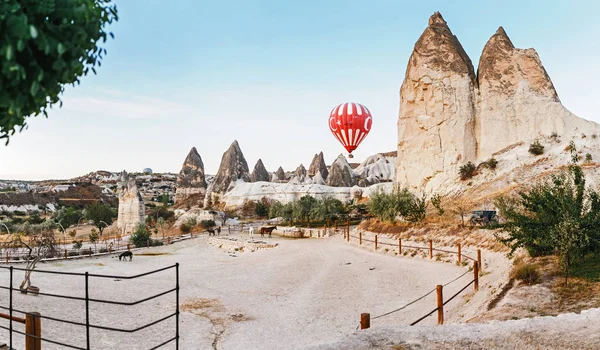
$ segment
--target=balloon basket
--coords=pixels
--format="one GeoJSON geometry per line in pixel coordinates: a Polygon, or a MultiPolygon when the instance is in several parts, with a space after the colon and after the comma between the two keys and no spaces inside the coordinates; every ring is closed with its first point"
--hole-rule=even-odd
{"type": "Polygon", "coordinates": [[[348,158],[354,158],[354,157],[351,153],[350,155],[349,153],[348,158]]]}

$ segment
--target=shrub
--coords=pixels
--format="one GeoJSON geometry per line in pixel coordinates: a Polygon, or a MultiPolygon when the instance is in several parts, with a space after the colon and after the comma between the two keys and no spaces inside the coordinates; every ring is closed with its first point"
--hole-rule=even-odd
{"type": "Polygon", "coordinates": [[[130,241],[137,247],[143,247],[148,245],[148,241],[153,242],[150,238],[151,234],[146,228],[144,224],[140,223],[137,227],[135,231],[130,237],[130,241]]]}
{"type": "Polygon", "coordinates": [[[536,265],[527,263],[521,263],[514,267],[513,271],[511,273],[511,277],[521,281],[526,284],[531,285],[538,283],[540,279],[540,274],[536,265]]]}
{"type": "Polygon", "coordinates": [[[206,230],[216,226],[216,225],[215,221],[211,220],[202,220],[200,223],[201,228],[204,230],[206,230]]]}
{"type": "Polygon", "coordinates": [[[104,253],[108,252],[108,249],[106,248],[100,248],[99,251],[99,253],[104,253]]]}
{"type": "Polygon", "coordinates": [[[529,149],[529,153],[530,153],[534,155],[540,155],[544,153],[544,146],[538,141],[540,140],[536,140],[530,144],[529,149]]]}
{"type": "Polygon", "coordinates": [[[495,158],[491,158],[487,161],[487,165],[488,165],[490,169],[496,169],[498,162],[495,158]]]}
{"type": "Polygon", "coordinates": [[[592,155],[589,153],[588,152],[585,156],[585,162],[587,163],[591,163],[592,161],[592,155]]]}
{"type": "Polygon", "coordinates": [[[153,246],[163,246],[164,244],[163,242],[155,240],[151,240],[151,241],[150,245],[153,246]]]}
{"type": "Polygon", "coordinates": [[[70,256],[78,256],[80,255],[79,251],[72,250],[68,252],[67,255],[70,256]]]}
{"type": "Polygon", "coordinates": [[[431,199],[431,203],[437,211],[440,216],[443,215],[445,211],[444,210],[441,205],[442,197],[440,194],[434,194],[431,199]]]}
{"type": "Polygon", "coordinates": [[[459,168],[459,173],[461,180],[466,180],[473,177],[475,175],[476,167],[473,163],[469,161],[469,162],[465,164],[459,168]]]}
{"type": "Polygon", "coordinates": [[[180,231],[183,233],[187,233],[191,232],[191,227],[187,224],[185,223],[180,226],[180,231]]]}

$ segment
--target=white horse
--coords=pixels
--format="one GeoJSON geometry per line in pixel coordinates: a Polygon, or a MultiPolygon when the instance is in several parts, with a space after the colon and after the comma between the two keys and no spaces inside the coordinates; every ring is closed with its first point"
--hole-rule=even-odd
{"type": "Polygon", "coordinates": [[[252,227],[250,227],[249,230],[249,238],[252,242],[254,240],[253,237],[254,237],[255,229],[252,227]]]}

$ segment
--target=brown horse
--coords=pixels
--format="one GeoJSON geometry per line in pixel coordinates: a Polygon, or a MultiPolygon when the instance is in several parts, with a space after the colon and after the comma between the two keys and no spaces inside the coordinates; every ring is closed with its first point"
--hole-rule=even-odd
{"type": "Polygon", "coordinates": [[[267,233],[268,233],[270,239],[271,237],[272,231],[278,228],[275,226],[269,226],[267,227],[261,227],[260,230],[261,237],[264,237],[264,234],[267,233]]]}

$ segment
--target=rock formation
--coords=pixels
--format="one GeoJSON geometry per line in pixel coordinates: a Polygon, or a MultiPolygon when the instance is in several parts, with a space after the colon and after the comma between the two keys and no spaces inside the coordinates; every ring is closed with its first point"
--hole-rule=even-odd
{"type": "Polygon", "coordinates": [[[399,141],[398,146],[398,160],[396,178],[401,185],[412,185],[423,186],[437,174],[449,171],[468,161],[474,161],[476,157],[475,122],[475,95],[476,79],[472,64],[458,40],[451,32],[442,16],[436,12],[429,20],[429,25],[416,43],[408,64],[404,81],[400,91],[400,112],[398,124],[399,141]]]}
{"type": "Polygon", "coordinates": [[[548,136],[555,132],[559,135],[580,133],[586,130],[598,128],[595,124],[586,121],[575,116],[562,106],[557,93],[535,49],[516,49],[504,30],[501,26],[485,45],[480,60],[478,71],[478,83],[479,93],[477,127],[478,158],[484,160],[500,150],[520,142],[528,142],[544,135],[548,136]]]}
{"type": "Polygon", "coordinates": [[[130,178],[124,170],[118,181],[119,191],[118,199],[119,197],[117,227],[121,233],[130,233],[134,231],[139,223],[143,223],[145,220],[145,210],[144,201],[140,193],[136,184],[135,178],[130,178]]]}
{"type": "Polygon", "coordinates": [[[295,176],[302,180],[306,179],[307,171],[303,164],[300,164],[297,168],[295,172],[295,176]]]}
{"type": "Polygon", "coordinates": [[[205,178],[204,165],[200,156],[194,146],[192,148],[183,163],[182,168],[177,178],[177,186],[175,196],[175,203],[179,203],[193,195],[199,195],[198,199],[201,203],[206,192],[207,184],[205,178]]]}
{"type": "Polygon", "coordinates": [[[339,187],[350,187],[356,185],[356,181],[352,170],[345,157],[341,153],[332,164],[329,171],[329,175],[326,182],[328,186],[339,187]]]}
{"type": "Polygon", "coordinates": [[[261,159],[259,159],[254,167],[254,168],[250,176],[251,181],[254,182],[264,181],[268,182],[271,180],[269,172],[266,169],[261,159]]]}
{"type": "Polygon", "coordinates": [[[308,170],[308,175],[312,177],[316,175],[318,171],[319,173],[320,171],[323,181],[327,178],[328,174],[328,170],[324,160],[323,152],[318,153],[320,154],[315,154],[311,163],[308,170]]]}
{"type": "Polygon", "coordinates": [[[485,160],[509,146],[522,142],[528,143],[541,136],[555,132],[559,135],[598,131],[598,125],[576,117],[561,105],[554,87],[534,49],[515,49],[502,26],[490,39],[483,50],[476,77],[471,62],[458,40],[451,32],[442,16],[436,12],[430,17],[428,26],[416,43],[408,64],[404,81],[400,90],[400,110],[398,124],[399,139],[395,179],[400,185],[433,191],[449,181],[457,178],[459,167],[465,163],[485,160]]]}
{"type": "Polygon", "coordinates": [[[280,166],[275,173],[277,177],[277,181],[283,182],[286,181],[286,174],[282,167],[280,166]]]}
{"type": "Polygon", "coordinates": [[[211,186],[212,193],[224,193],[228,191],[232,185],[238,180],[242,180],[248,182],[250,181],[248,165],[245,159],[237,141],[234,141],[226,152],[223,154],[220,166],[211,186]]]}

